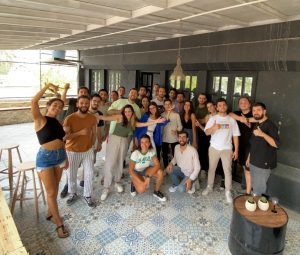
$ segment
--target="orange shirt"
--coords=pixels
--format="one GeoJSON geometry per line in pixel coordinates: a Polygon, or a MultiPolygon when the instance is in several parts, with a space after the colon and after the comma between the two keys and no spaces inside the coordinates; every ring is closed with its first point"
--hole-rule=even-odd
{"type": "Polygon", "coordinates": [[[66,141],[65,149],[68,151],[79,152],[84,152],[89,150],[93,145],[92,140],[93,134],[92,130],[95,129],[96,125],[97,125],[97,121],[96,117],[91,114],[87,113],[84,118],[79,117],[77,113],[73,113],[66,118],[64,122],[64,127],[69,127],[70,129],[70,134],[75,133],[83,129],[87,128],[91,131],[86,135],[80,135],[66,141]]]}

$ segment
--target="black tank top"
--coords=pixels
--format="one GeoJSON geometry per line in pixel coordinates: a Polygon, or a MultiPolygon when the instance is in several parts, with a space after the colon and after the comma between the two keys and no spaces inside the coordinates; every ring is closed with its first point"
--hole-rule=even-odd
{"type": "Polygon", "coordinates": [[[192,129],[192,122],[191,118],[186,122],[184,118],[182,118],[182,124],[183,128],[188,129],[192,129]]]}
{"type": "Polygon", "coordinates": [[[54,140],[56,139],[63,140],[63,138],[65,135],[65,133],[62,126],[59,121],[55,118],[45,116],[47,120],[47,121],[44,127],[38,131],[36,132],[39,142],[41,145],[54,140]]]}

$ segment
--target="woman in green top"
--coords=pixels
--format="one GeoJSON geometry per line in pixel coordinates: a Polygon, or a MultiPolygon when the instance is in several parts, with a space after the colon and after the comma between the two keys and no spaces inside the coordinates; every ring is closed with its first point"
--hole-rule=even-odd
{"type": "Polygon", "coordinates": [[[106,154],[104,170],[104,188],[103,192],[101,196],[101,200],[104,201],[107,197],[109,193],[113,178],[114,176],[115,186],[117,192],[123,192],[123,188],[120,183],[123,167],[123,162],[125,159],[128,148],[128,144],[129,140],[128,137],[132,134],[135,127],[145,127],[156,123],[160,123],[165,121],[165,119],[161,118],[148,122],[142,123],[137,121],[135,116],[133,107],[128,104],[123,107],[120,114],[109,116],[100,116],[99,119],[106,121],[116,121],[117,123],[115,128],[112,134],[110,134],[106,148],[106,154]]]}

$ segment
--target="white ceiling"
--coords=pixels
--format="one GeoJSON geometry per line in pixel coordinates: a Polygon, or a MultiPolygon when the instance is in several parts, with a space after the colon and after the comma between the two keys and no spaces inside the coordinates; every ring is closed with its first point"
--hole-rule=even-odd
{"type": "Polygon", "coordinates": [[[86,0],[82,1],[74,0],[0,0],[0,50],[13,49],[59,49],[80,50],[164,39],[181,36],[205,33],[244,27],[281,22],[300,19],[300,0],[86,0]]]}

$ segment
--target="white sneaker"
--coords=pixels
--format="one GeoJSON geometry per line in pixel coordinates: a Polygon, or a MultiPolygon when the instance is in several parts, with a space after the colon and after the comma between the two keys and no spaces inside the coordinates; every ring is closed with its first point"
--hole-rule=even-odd
{"type": "Polygon", "coordinates": [[[207,186],[203,192],[202,193],[203,196],[206,196],[213,191],[211,187],[207,186]]]}
{"type": "Polygon", "coordinates": [[[121,184],[117,183],[115,183],[115,187],[118,193],[124,192],[122,191],[124,190],[121,184]]]}
{"type": "Polygon", "coordinates": [[[227,203],[231,204],[233,201],[232,196],[230,191],[225,191],[225,195],[227,203]]]}
{"type": "Polygon", "coordinates": [[[195,183],[193,183],[191,188],[190,189],[190,190],[186,193],[191,194],[195,193],[195,183]]]}
{"type": "Polygon", "coordinates": [[[100,198],[102,201],[106,200],[107,197],[109,193],[109,189],[105,188],[102,193],[100,198]]]}
{"type": "Polygon", "coordinates": [[[178,187],[179,186],[173,186],[169,187],[169,192],[173,193],[176,192],[176,191],[178,187]]]}

